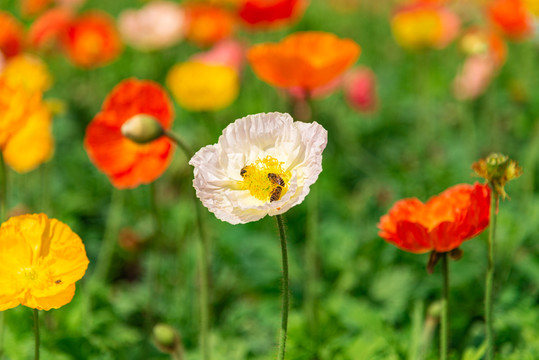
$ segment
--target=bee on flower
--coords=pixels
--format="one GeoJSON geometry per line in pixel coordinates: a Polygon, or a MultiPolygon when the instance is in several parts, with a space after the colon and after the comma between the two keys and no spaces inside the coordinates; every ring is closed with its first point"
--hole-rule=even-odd
{"type": "Polygon", "coordinates": [[[199,150],[190,160],[190,164],[194,166],[194,185],[197,195],[205,206],[221,220],[234,224],[256,221],[267,215],[273,216],[281,214],[303,201],[322,170],[322,153],[327,143],[327,131],[316,122],[309,123],[295,122],[289,114],[273,112],[250,115],[237,120],[226,128],[216,144],[207,146],[199,150]]]}

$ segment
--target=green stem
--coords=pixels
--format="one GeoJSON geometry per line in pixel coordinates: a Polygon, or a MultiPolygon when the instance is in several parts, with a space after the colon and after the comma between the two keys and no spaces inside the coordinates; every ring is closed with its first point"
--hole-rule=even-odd
{"type": "Polygon", "coordinates": [[[40,356],[40,340],[39,319],[39,310],[35,309],[33,309],[34,328],[35,336],[35,347],[34,351],[35,357],[34,355],[35,360],[39,360],[40,356]]]}
{"type": "MultiPolygon", "coordinates": [[[[203,360],[208,360],[211,358],[210,347],[210,317],[209,286],[209,278],[210,270],[209,262],[210,243],[206,231],[203,214],[200,202],[197,198],[193,190],[193,199],[196,211],[197,221],[197,225],[200,237],[199,252],[198,251],[199,261],[199,280],[200,284],[199,297],[200,325],[200,330],[199,339],[203,360]]],[[[179,146],[186,156],[188,160],[192,157],[194,153],[188,145],[179,136],[167,131],[166,136],[179,146]]]]}
{"type": "Polygon", "coordinates": [[[495,233],[497,217],[497,212],[499,197],[493,189],[492,194],[490,214],[490,221],[487,248],[488,253],[487,262],[486,284],[485,303],[486,331],[487,344],[486,359],[490,360],[494,359],[494,345],[493,322],[493,313],[492,309],[493,303],[493,290],[494,268],[494,251],[495,233]]]}
{"type": "Polygon", "coordinates": [[[318,283],[317,261],[318,255],[317,237],[318,231],[318,214],[319,193],[316,187],[312,187],[310,196],[307,200],[307,225],[305,241],[305,269],[306,273],[305,294],[305,309],[312,343],[315,348],[319,342],[317,341],[318,327],[318,322],[316,309],[317,307],[317,294],[316,287],[318,283]]]}
{"type": "Polygon", "coordinates": [[[96,282],[103,282],[107,277],[112,260],[115,247],[121,219],[123,204],[123,191],[115,189],[113,189],[111,199],[103,240],[101,246],[93,278],[96,282]]]}
{"type": "Polygon", "coordinates": [[[279,340],[278,360],[284,360],[285,356],[287,335],[288,315],[289,309],[289,283],[288,260],[288,255],[286,237],[284,221],[281,215],[276,215],[277,224],[278,224],[281,245],[282,257],[282,273],[283,271],[282,290],[283,295],[282,304],[282,313],[281,326],[279,340]]]}
{"type": "Polygon", "coordinates": [[[209,332],[210,334],[210,317],[209,294],[209,261],[208,257],[209,251],[209,243],[204,226],[201,205],[193,191],[193,198],[195,203],[197,218],[197,223],[200,236],[199,257],[200,294],[199,298],[200,316],[200,341],[202,352],[202,356],[203,360],[208,360],[211,358],[210,353],[209,332]]]}
{"type": "Polygon", "coordinates": [[[188,160],[191,159],[194,154],[194,153],[184,140],[182,139],[177,135],[169,131],[165,131],[165,136],[166,136],[180,147],[180,148],[184,153],[188,159],[188,160]]]}
{"type": "MultiPolygon", "coordinates": [[[[3,223],[6,217],[7,205],[7,169],[3,158],[3,154],[0,150],[0,223],[3,223]]],[[[4,311],[0,311],[0,360],[3,356],[3,346],[4,334],[5,320],[4,311]]]]}
{"type": "Polygon", "coordinates": [[[440,360],[447,360],[448,344],[449,313],[449,283],[448,256],[448,252],[441,253],[442,267],[442,275],[443,279],[442,282],[443,286],[442,291],[442,311],[441,318],[440,341],[440,360]]]}

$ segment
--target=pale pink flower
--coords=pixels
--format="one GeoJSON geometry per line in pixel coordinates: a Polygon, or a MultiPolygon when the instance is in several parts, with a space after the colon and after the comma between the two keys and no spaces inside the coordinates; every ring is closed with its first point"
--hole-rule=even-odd
{"type": "Polygon", "coordinates": [[[345,97],[351,107],[360,112],[365,112],[367,113],[375,111],[378,105],[378,99],[376,87],[376,77],[373,71],[366,67],[357,67],[346,73],[343,86],[345,97]]]}
{"type": "Polygon", "coordinates": [[[139,10],[126,10],[121,13],[118,19],[118,24],[119,30],[125,42],[137,49],[146,51],[151,50],[157,50],[172,46],[182,40],[186,31],[186,17],[184,11],[181,6],[176,3],[167,1],[152,1],[139,10]]]}
{"type": "Polygon", "coordinates": [[[226,39],[219,42],[209,50],[204,52],[200,52],[192,56],[190,60],[207,64],[208,65],[221,65],[230,67],[240,73],[245,60],[245,48],[239,41],[232,39],[226,39]]]}
{"type": "Polygon", "coordinates": [[[492,79],[496,69],[496,64],[492,57],[485,55],[474,55],[467,58],[462,68],[454,79],[453,86],[453,92],[455,97],[460,100],[466,100],[475,99],[485,91],[492,79]]]}

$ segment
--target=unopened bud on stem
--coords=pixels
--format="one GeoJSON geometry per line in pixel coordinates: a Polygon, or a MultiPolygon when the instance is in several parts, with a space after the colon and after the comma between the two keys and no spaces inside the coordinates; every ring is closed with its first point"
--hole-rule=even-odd
{"type": "Polygon", "coordinates": [[[172,327],[166,324],[161,323],[154,326],[153,331],[153,341],[156,347],[161,351],[172,355],[173,353],[175,359],[182,359],[183,353],[183,349],[180,337],[177,331],[172,327]]]}
{"type": "Polygon", "coordinates": [[[121,128],[122,135],[135,142],[141,144],[148,143],[164,135],[164,130],[160,123],[152,116],[145,114],[137,114],[124,123],[121,128]]]}

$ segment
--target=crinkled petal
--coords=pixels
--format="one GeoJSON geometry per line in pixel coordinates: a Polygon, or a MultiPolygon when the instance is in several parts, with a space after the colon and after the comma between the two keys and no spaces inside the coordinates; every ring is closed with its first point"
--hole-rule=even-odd
{"type": "Polygon", "coordinates": [[[236,224],[259,220],[266,215],[277,215],[285,212],[293,206],[301,203],[309,191],[309,186],[313,184],[322,170],[322,152],[327,142],[327,131],[317,123],[307,124],[295,122],[289,114],[268,113],[251,115],[238,120],[227,127],[216,145],[207,146],[198,151],[189,162],[194,168],[194,187],[203,204],[221,220],[236,224]],[[246,165],[269,156],[283,163],[283,169],[291,174],[286,191],[278,201],[268,202],[257,199],[250,194],[248,190],[242,190],[241,186],[242,178],[239,171],[246,165]]]}

